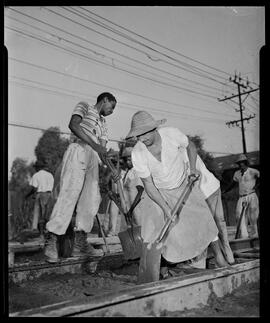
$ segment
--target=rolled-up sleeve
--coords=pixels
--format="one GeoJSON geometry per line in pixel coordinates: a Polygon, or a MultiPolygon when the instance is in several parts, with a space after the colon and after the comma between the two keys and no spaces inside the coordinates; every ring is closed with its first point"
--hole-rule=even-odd
{"type": "Polygon", "coordinates": [[[72,115],[78,115],[82,117],[82,118],[87,114],[88,108],[89,107],[88,103],[84,102],[79,102],[75,107],[73,111],[72,115]]]}
{"type": "Polygon", "coordinates": [[[145,178],[150,176],[150,171],[147,165],[147,161],[146,160],[143,156],[143,152],[138,151],[135,149],[134,148],[131,154],[132,162],[134,169],[136,172],[137,176],[141,178],[145,178]]]}
{"type": "Polygon", "coordinates": [[[186,148],[189,144],[189,140],[187,136],[178,129],[176,128],[172,130],[174,130],[174,135],[173,133],[174,141],[175,139],[179,147],[186,148]]]}
{"type": "Polygon", "coordinates": [[[33,187],[37,188],[38,186],[37,177],[36,179],[35,173],[30,180],[29,185],[33,186],[33,187]]]}

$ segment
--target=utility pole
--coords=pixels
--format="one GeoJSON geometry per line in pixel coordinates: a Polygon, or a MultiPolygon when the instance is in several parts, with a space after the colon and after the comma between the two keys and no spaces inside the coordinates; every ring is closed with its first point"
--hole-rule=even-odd
{"type": "Polygon", "coordinates": [[[230,76],[229,80],[232,82],[237,85],[238,94],[233,95],[229,97],[224,96],[224,99],[218,99],[219,102],[234,99],[232,98],[238,97],[239,101],[239,110],[236,110],[236,112],[240,112],[240,119],[238,120],[234,120],[226,123],[228,126],[236,124],[237,127],[239,121],[241,124],[242,141],[243,147],[243,153],[245,154],[247,153],[246,146],[245,134],[244,121],[250,122],[248,121],[256,116],[255,115],[255,114],[248,116],[250,117],[243,118],[243,112],[245,108],[243,105],[242,97],[243,95],[247,95],[245,99],[246,99],[249,94],[258,90],[260,88],[254,89],[250,86],[249,87],[249,82],[247,78],[246,83],[246,84],[241,83],[242,79],[241,76],[236,76],[236,73],[233,79],[230,76]],[[241,88],[242,88],[246,89],[246,91],[245,92],[241,92],[241,88]],[[249,88],[251,89],[247,90],[249,88]]]}

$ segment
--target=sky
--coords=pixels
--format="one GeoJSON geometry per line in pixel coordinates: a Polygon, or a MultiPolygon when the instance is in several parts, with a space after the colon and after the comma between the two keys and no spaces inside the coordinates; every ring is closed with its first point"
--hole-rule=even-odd
{"type": "MultiPolygon", "coordinates": [[[[238,97],[224,101],[218,100],[237,94],[237,85],[231,81],[229,77],[240,76],[244,85],[248,78],[251,89],[259,89],[259,50],[265,43],[265,7],[227,7],[135,6],[69,6],[65,7],[11,6],[4,9],[4,39],[8,54],[8,166],[10,171],[13,160],[17,157],[25,158],[28,162],[35,161],[34,149],[43,131],[34,128],[46,129],[52,126],[58,126],[62,132],[69,132],[68,125],[74,106],[81,101],[86,101],[91,105],[95,104],[97,96],[103,92],[111,92],[117,99],[117,105],[114,113],[106,118],[109,131],[109,148],[117,149],[117,140],[124,138],[129,131],[132,115],[139,110],[149,111],[155,119],[167,118],[166,126],[178,127],[184,134],[201,136],[204,141],[204,148],[216,156],[243,152],[242,140],[240,127],[227,126],[227,122],[240,119],[238,97]]],[[[244,122],[247,151],[259,150],[259,90],[242,96],[245,117],[253,116],[248,122],[244,122]]]]}

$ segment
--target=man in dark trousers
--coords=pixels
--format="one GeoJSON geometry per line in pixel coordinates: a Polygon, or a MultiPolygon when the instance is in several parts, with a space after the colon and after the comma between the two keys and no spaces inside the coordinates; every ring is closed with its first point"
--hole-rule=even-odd
{"type": "Polygon", "coordinates": [[[46,223],[48,219],[48,207],[51,197],[52,191],[54,184],[54,180],[53,175],[49,172],[47,164],[37,161],[34,167],[35,167],[37,172],[33,175],[29,183],[31,187],[29,191],[25,196],[26,199],[30,197],[31,195],[35,194],[35,202],[34,206],[32,226],[32,230],[39,230],[41,235],[42,240],[44,240],[44,231],[46,223]]]}

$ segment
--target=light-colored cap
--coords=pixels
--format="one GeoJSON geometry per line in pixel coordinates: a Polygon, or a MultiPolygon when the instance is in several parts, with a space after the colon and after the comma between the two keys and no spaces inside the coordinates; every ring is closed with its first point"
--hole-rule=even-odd
{"type": "Polygon", "coordinates": [[[238,158],[237,158],[235,162],[238,163],[242,162],[243,161],[247,161],[247,157],[243,154],[240,154],[238,158]]]}
{"type": "Polygon", "coordinates": [[[167,121],[166,119],[158,120],[156,121],[148,112],[144,111],[138,111],[133,115],[131,123],[131,128],[127,136],[126,135],[126,139],[138,136],[143,134],[156,128],[167,121]]]}

